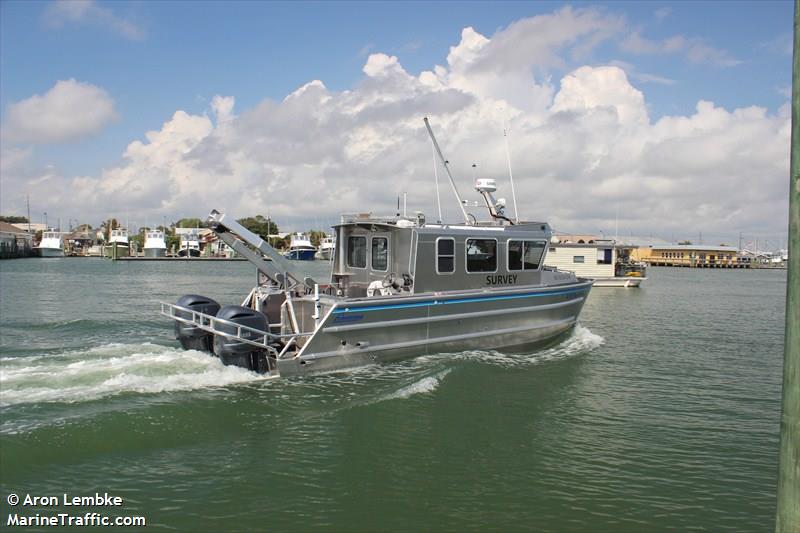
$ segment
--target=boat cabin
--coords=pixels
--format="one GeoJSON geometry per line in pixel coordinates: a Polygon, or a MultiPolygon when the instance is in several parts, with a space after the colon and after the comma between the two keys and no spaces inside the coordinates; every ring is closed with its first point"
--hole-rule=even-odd
{"type": "Polygon", "coordinates": [[[110,237],[110,242],[124,243],[127,244],[128,242],[128,234],[127,230],[122,228],[112,229],[110,237]]]}
{"type": "Polygon", "coordinates": [[[425,224],[423,216],[416,219],[400,218],[374,218],[369,215],[343,216],[343,222],[335,226],[336,244],[331,282],[338,287],[346,297],[360,297],[389,294],[389,291],[419,293],[487,288],[506,286],[540,284],[541,271],[552,230],[547,223],[535,222],[512,225],[483,224],[467,225],[425,224]]]}

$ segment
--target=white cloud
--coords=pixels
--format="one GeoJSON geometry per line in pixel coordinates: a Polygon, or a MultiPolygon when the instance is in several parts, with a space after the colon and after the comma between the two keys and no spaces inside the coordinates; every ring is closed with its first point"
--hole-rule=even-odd
{"type": "Polygon", "coordinates": [[[793,43],[793,34],[790,32],[786,32],[778,35],[771,40],[760,44],[759,46],[773,53],[780,54],[792,57],[794,44],[793,43]]]}
{"type": "Polygon", "coordinates": [[[700,38],[689,38],[682,35],[675,35],[660,41],[651,40],[641,35],[641,30],[635,30],[620,42],[620,49],[633,54],[664,54],[683,53],[691,62],[699,64],[710,64],[722,67],[733,67],[743,62],[731,56],[727,51],[713,47],[700,38]]]}
{"type": "Polygon", "coordinates": [[[43,20],[48,27],[60,28],[70,24],[97,26],[108,31],[111,31],[131,40],[139,40],[144,38],[145,34],[144,30],[131,20],[117,15],[110,9],[100,5],[93,0],[57,0],[49,4],[43,14],[43,20]]]}
{"type": "Polygon", "coordinates": [[[584,66],[564,77],[561,82],[561,89],[555,98],[550,110],[554,112],[566,111],[584,113],[590,110],[600,108],[611,110],[617,115],[619,127],[629,125],[636,126],[648,123],[643,94],[629,84],[624,71],[617,67],[593,67],[584,66]]]}
{"type": "Polygon", "coordinates": [[[660,22],[664,20],[670,16],[671,14],[671,8],[667,7],[664,7],[657,9],[654,13],[655,18],[660,22]]]}
{"type": "Polygon", "coordinates": [[[70,79],[59,81],[43,95],[35,95],[9,106],[6,113],[6,119],[3,125],[3,134],[9,141],[29,143],[48,143],[72,141],[95,134],[117,117],[114,107],[114,102],[105,90],[94,85],[70,79]]]}
{"type": "Polygon", "coordinates": [[[664,85],[673,85],[677,82],[675,80],[661,76],[645,73],[633,73],[632,76],[635,80],[644,83],[654,83],[664,85]]]}
{"type": "Polygon", "coordinates": [[[219,124],[228,122],[235,118],[233,114],[233,108],[235,104],[235,97],[224,97],[217,95],[215,95],[212,100],[211,105],[213,111],[219,124]]]}
{"type": "Polygon", "coordinates": [[[614,60],[608,63],[611,66],[616,66],[622,69],[627,75],[631,79],[637,82],[644,83],[654,83],[664,85],[673,85],[677,82],[675,80],[654,74],[638,72],[637,68],[633,64],[619,60],[614,60]]]}
{"type": "MultiPolygon", "coordinates": [[[[363,79],[348,91],[330,91],[321,80],[312,80],[279,101],[265,99],[253,108],[234,111],[234,97],[215,96],[206,115],[194,115],[178,110],[160,129],[129,145],[120,164],[93,176],[69,178],[46,172],[47,191],[62,187],[61,207],[97,220],[126,210],[138,213],[139,221],[204,215],[214,207],[242,217],[269,211],[282,227],[308,227],[332,221],[340,212],[394,213],[396,197],[407,191],[409,209],[435,213],[431,147],[421,118],[428,115],[464,196],[470,197],[470,166],[476,162],[479,176],[494,177],[511,205],[502,132],[507,123],[518,201],[523,218],[550,220],[558,230],[585,232],[612,231],[618,207],[620,234],[693,235],[732,234],[754,228],[783,233],[785,225],[790,120],[786,108],[775,115],[757,107],[728,110],[703,100],[689,116],[666,116],[654,122],[648,117],[646,96],[617,65],[578,66],[554,82],[542,64],[565,65],[578,47],[587,50],[598,37],[619,30],[614,18],[595,10],[560,10],[546,19],[559,26],[558,32],[523,32],[519,29],[536,27],[536,20],[522,20],[488,37],[468,27],[443,64],[414,76],[406,71],[398,57],[377,53],[366,58],[363,79]]],[[[441,189],[446,219],[459,220],[459,212],[446,187],[441,189]]],[[[3,181],[30,180],[25,174],[5,175],[3,181]]]]}

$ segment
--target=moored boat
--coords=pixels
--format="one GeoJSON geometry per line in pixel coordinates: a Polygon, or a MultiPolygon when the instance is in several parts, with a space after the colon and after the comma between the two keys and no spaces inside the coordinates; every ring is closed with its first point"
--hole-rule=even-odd
{"type": "Polygon", "coordinates": [[[567,271],[572,271],[578,276],[593,280],[595,287],[616,287],[631,288],[638,287],[647,279],[645,264],[632,258],[636,247],[608,239],[597,239],[586,236],[559,236],[551,239],[545,265],[567,271]]]}
{"type": "Polygon", "coordinates": [[[41,257],[45,258],[60,257],[65,257],[64,246],[62,235],[59,231],[51,230],[43,232],[41,241],[35,249],[36,253],[41,257]]]}
{"type": "Polygon", "coordinates": [[[199,240],[199,235],[197,231],[190,231],[181,235],[178,253],[178,257],[199,257],[201,254],[199,240]]]}
{"type": "Polygon", "coordinates": [[[330,261],[333,257],[335,246],[335,238],[326,236],[321,239],[320,243],[319,248],[316,254],[316,258],[321,260],[330,261]]]}
{"type": "Polygon", "coordinates": [[[144,246],[144,257],[165,257],[167,247],[166,245],[164,232],[160,230],[147,230],[144,246]]]}
{"type": "Polygon", "coordinates": [[[296,260],[314,260],[317,250],[311,243],[309,236],[304,233],[293,233],[290,237],[290,245],[288,251],[284,254],[287,259],[296,260]]]}
{"type": "Polygon", "coordinates": [[[128,257],[130,254],[130,246],[127,228],[118,228],[111,230],[109,241],[104,247],[103,252],[104,257],[115,259],[121,257],[128,257]]]}

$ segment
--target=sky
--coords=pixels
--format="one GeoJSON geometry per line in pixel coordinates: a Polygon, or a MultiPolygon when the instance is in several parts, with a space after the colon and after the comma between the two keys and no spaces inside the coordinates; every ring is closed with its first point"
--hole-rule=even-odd
{"type": "MultiPolygon", "coordinates": [[[[25,216],[29,196],[32,222],[94,224],[113,216],[134,227],[206,215],[214,208],[240,217],[269,214],[284,231],[322,228],[336,222],[340,213],[394,214],[399,196],[407,195],[408,212],[423,211],[429,220],[437,220],[436,170],[444,220],[457,223],[462,216],[440,165],[435,165],[423,118],[428,116],[464,199],[478,201],[472,177],[494,178],[513,218],[509,172],[510,160],[520,219],[549,221],[556,231],[737,244],[740,235],[779,247],[787,238],[793,4],[789,2],[345,2],[48,2],[1,0],[0,5],[0,214],[25,216]]],[[[470,208],[480,218],[487,217],[481,208],[470,208]]]]}

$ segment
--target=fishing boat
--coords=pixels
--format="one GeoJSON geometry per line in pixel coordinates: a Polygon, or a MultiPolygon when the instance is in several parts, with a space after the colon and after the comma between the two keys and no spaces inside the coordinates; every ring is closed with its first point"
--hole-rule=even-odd
{"type": "Polygon", "coordinates": [[[104,257],[115,259],[121,257],[128,257],[130,254],[130,246],[128,232],[125,228],[111,229],[109,241],[104,247],[103,251],[104,257]]]}
{"type": "Polygon", "coordinates": [[[37,254],[41,257],[45,258],[60,257],[65,257],[64,246],[62,235],[59,231],[51,230],[43,232],[41,241],[35,249],[37,254]]]}
{"type": "Polygon", "coordinates": [[[237,365],[275,377],[335,371],[375,363],[394,361],[430,353],[455,352],[471,349],[521,350],[552,343],[574,327],[593,282],[543,265],[552,231],[546,222],[513,222],[502,214],[503,202],[494,200],[495,180],[479,179],[474,186],[486,202],[491,219],[482,222],[467,212],[426,118],[425,123],[462,212],[463,222],[429,224],[423,215],[405,216],[343,215],[334,229],[336,242],[331,278],[323,282],[305,276],[265,241],[239,224],[233,216],[212,210],[206,222],[221,239],[256,266],[260,280],[239,305],[222,305],[210,298],[194,294],[184,295],[175,303],[161,302],[161,314],[174,321],[175,335],[184,348],[211,351],[226,364],[237,365]]]}
{"type": "Polygon", "coordinates": [[[567,271],[572,271],[578,276],[593,280],[595,287],[611,287],[634,288],[638,287],[647,280],[645,264],[633,258],[636,247],[609,239],[599,239],[588,236],[553,236],[551,240],[545,265],[567,271]]]}
{"type": "Polygon", "coordinates": [[[201,253],[200,250],[199,235],[196,229],[188,232],[181,234],[180,243],[178,253],[178,257],[199,257],[201,253]]]}
{"type": "Polygon", "coordinates": [[[316,254],[316,258],[322,260],[329,261],[333,258],[335,246],[335,238],[326,236],[321,239],[320,243],[319,248],[316,254]]]}
{"type": "Polygon", "coordinates": [[[167,249],[164,232],[160,230],[147,230],[144,246],[144,253],[145,257],[165,257],[167,249]]]}
{"type": "Polygon", "coordinates": [[[287,259],[296,260],[314,260],[317,250],[311,243],[309,236],[304,233],[293,233],[290,237],[290,244],[289,248],[284,254],[287,259]]]}

